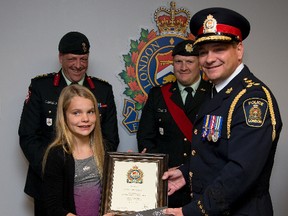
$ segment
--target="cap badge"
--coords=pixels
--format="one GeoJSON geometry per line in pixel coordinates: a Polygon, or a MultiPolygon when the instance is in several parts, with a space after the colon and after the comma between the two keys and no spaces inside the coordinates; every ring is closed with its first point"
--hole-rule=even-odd
{"type": "Polygon", "coordinates": [[[185,48],[186,52],[190,52],[189,53],[193,52],[193,45],[189,43],[190,44],[186,44],[185,48]]]}
{"type": "Polygon", "coordinates": [[[203,24],[204,30],[203,28],[203,32],[204,34],[211,33],[215,33],[217,32],[216,28],[217,24],[216,18],[215,20],[211,14],[209,14],[203,24]]]}
{"type": "Polygon", "coordinates": [[[82,45],[83,52],[87,53],[85,52],[87,52],[87,48],[86,43],[83,42],[82,45]]]}

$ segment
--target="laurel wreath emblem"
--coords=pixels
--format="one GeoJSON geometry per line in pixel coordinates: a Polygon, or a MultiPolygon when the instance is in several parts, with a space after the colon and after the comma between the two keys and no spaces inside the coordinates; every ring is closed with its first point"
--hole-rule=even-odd
{"type": "Polygon", "coordinates": [[[128,54],[122,56],[125,63],[125,70],[122,70],[122,71],[119,75],[123,80],[128,87],[126,87],[124,92],[122,93],[129,97],[133,100],[135,101],[135,106],[136,110],[141,110],[143,107],[147,99],[147,96],[143,94],[140,87],[136,77],[136,67],[137,61],[139,54],[148,42],[157,37],[156,31],[152,30],[149,33],[149,29],[143,29],[142,27],[140,37],[138,40],[131,40],[130,43],[130,50],[128,54]]]}

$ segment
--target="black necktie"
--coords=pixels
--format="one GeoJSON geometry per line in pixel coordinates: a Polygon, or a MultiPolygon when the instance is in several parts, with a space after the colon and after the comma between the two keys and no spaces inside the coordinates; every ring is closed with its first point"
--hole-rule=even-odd
{"type": "Polygon", "coordinates": [[[70,85],[77,84],[79,83],[75,81],[73,83],[72,81],[70,85]]]}
{"type": "Polygon", "coordinates": [[[187,95],[185,101],[185,111],[187,112],[189,110],[193,103],[193,95],[192,97],[193,88],[191,87],[187,87],[183,90],[187,91],[187,95]]]}
{"type": "Polygon", "coordinates": [[[214,84],[212,87],[211,96],[211,98],[215,97],[216,93],[217,95],[217,91],[214,84]]]}

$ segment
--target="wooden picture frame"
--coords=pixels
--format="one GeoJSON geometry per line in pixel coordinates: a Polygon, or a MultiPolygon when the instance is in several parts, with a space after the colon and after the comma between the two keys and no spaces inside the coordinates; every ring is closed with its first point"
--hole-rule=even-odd
{"type": "Polygon", "coordinates": [[[167,190],[167,181],[163,181],[162,178],[163,173],[168,170],[168,155],[164,154],[133,153],[108,152],[105,157],[105,161],[103,179],[103,184],[101,208],[101,215],[111,212],[116,215],[124,215],[156,208],[167,206],[168,199],[167,190]]]}

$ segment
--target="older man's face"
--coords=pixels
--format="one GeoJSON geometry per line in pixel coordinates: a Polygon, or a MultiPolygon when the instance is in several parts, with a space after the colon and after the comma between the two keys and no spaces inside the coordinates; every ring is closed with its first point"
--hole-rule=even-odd
{"type": "Polygon", "coordinates": [[[78,55],[74,54],[64,54],[60,53],[59,56],[59,61],[62,66],[63,71],[66,77],[72,82],[77,82],[81,80],[85,74],[88,68],[88,62],[89,54],[78,55]]]}

